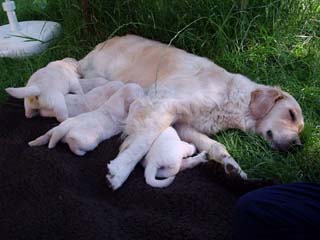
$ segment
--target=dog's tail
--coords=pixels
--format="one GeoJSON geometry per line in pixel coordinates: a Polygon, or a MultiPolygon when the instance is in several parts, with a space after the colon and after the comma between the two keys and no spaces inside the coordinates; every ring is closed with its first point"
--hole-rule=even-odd
{"type": "Polygon", "coordinates": [[[65,123],[62,123],[58,126],[52,129],[43,135],[34,140],[29,142],[29,146],[33,147],[34,146],[39,146],[47,144],[49,141],[48,148],[54,148],[59,141],[67,134],[70,129],[71,125],[69,124],[64,124],[67,122],[63,122],[65,123]]]}
{"type": "Polygon", "coordinates": [[[145,169],[145,175],[146,183],[151,186],[154,187],[163,188],[168,186],[174,181],[175,177],[176,176],[172,176],[165,179],[160,180],[156,179],[156,176],[158,168],[153,164],[147,164],[146,168],[145,169]]]}

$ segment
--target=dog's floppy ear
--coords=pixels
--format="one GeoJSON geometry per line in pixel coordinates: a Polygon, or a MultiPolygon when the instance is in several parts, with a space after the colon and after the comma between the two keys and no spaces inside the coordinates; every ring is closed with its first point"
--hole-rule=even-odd
{"type": "Polygon", "coordinates": [[[280,90],[275,88],[271,88],[269,89],[258,89],[252,92],[251,93],[251,99],[249,107],[250,113],[253,117],[256,120],[261,119],[268,114],[277,101],[283,98],[283,96],[280,90]]]}
{"type": "Polygon", "coordinates": [[[5,89],[7,93],[16,98],[23,98],[33,96],[39,96],[40,94],[40,89],[36,86],[26,86],[28,87],[11,88],[7,88],[5,89]]]}

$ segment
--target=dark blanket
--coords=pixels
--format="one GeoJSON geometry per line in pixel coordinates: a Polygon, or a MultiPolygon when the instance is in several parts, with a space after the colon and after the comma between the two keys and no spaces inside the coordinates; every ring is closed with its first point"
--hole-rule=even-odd
{"type": "Polygon", "coordinates": [[[82,157],[75,156],[66,145],[61,143],[54,149],[50,150],[46,146],[34,148],[29,147],[27,143],[58,124],[55,120],[42,118],[25,119],[24,115],[23,102],[18,100],[11,99],[0,108],[0,239],[140,239],[231,239],[232,211],[238,197],[249,190],[253,189],[268,183],[256,182],[245,182],[235,178],[227,178],[219,166],[211,163],[180,173],[172,185],[164,189],[152,188],[145,183],[141,166],[137,166],[129,178],[121,188],[115,192],[109,189],[105,181],[106,163],[116,157],[120,143],[119,137],[115,137],[100,144],[98,148],[82,157]]]}

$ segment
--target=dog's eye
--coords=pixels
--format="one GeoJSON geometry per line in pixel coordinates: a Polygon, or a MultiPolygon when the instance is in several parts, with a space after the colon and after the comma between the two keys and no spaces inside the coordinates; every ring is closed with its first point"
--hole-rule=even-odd
{"type": "Polygon", "coordinates": [[[294,112],[290,109],[289,111],[290,117],[293,122],[296,121],[296,117],[294,112]]]}

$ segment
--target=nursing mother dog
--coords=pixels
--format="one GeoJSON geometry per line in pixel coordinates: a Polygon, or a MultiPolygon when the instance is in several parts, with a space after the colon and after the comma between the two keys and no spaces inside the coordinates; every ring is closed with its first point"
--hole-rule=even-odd
{"type": "Polygon", "coordinates": [[[303,130],[304,122],[300,106],[292,96],[278,88],[255,83],[243,75],[231,73],[206,58],[197,56],[164,44],[133,35],[128,35],[121,37],[115,37],[100,44],[79,62],[81,71],[85,78],[100,77],[127,82],[138,83],[147,90],[147,97],[139,100],[145,106],[137,110],[130,110],[125,129],[126,138],[120,148],[120,152],[117,157],[108,164],[108,170],[107,179],[114,190],[119,188],[125,181],[136,165],[148,151],[156,138],[170,125],[174,125],[182,140],[194,144],[199,152],[206,151],[210,159],[214,160],[222,164],[227,174],[236,173],[246,178],[245,174],[223,145],[207,136],[225,129],[234,128],[262,135],[270,144],[274,148],[283,151],[288,151],[293,145],[300,145],[299,133],[303,130]]]}

